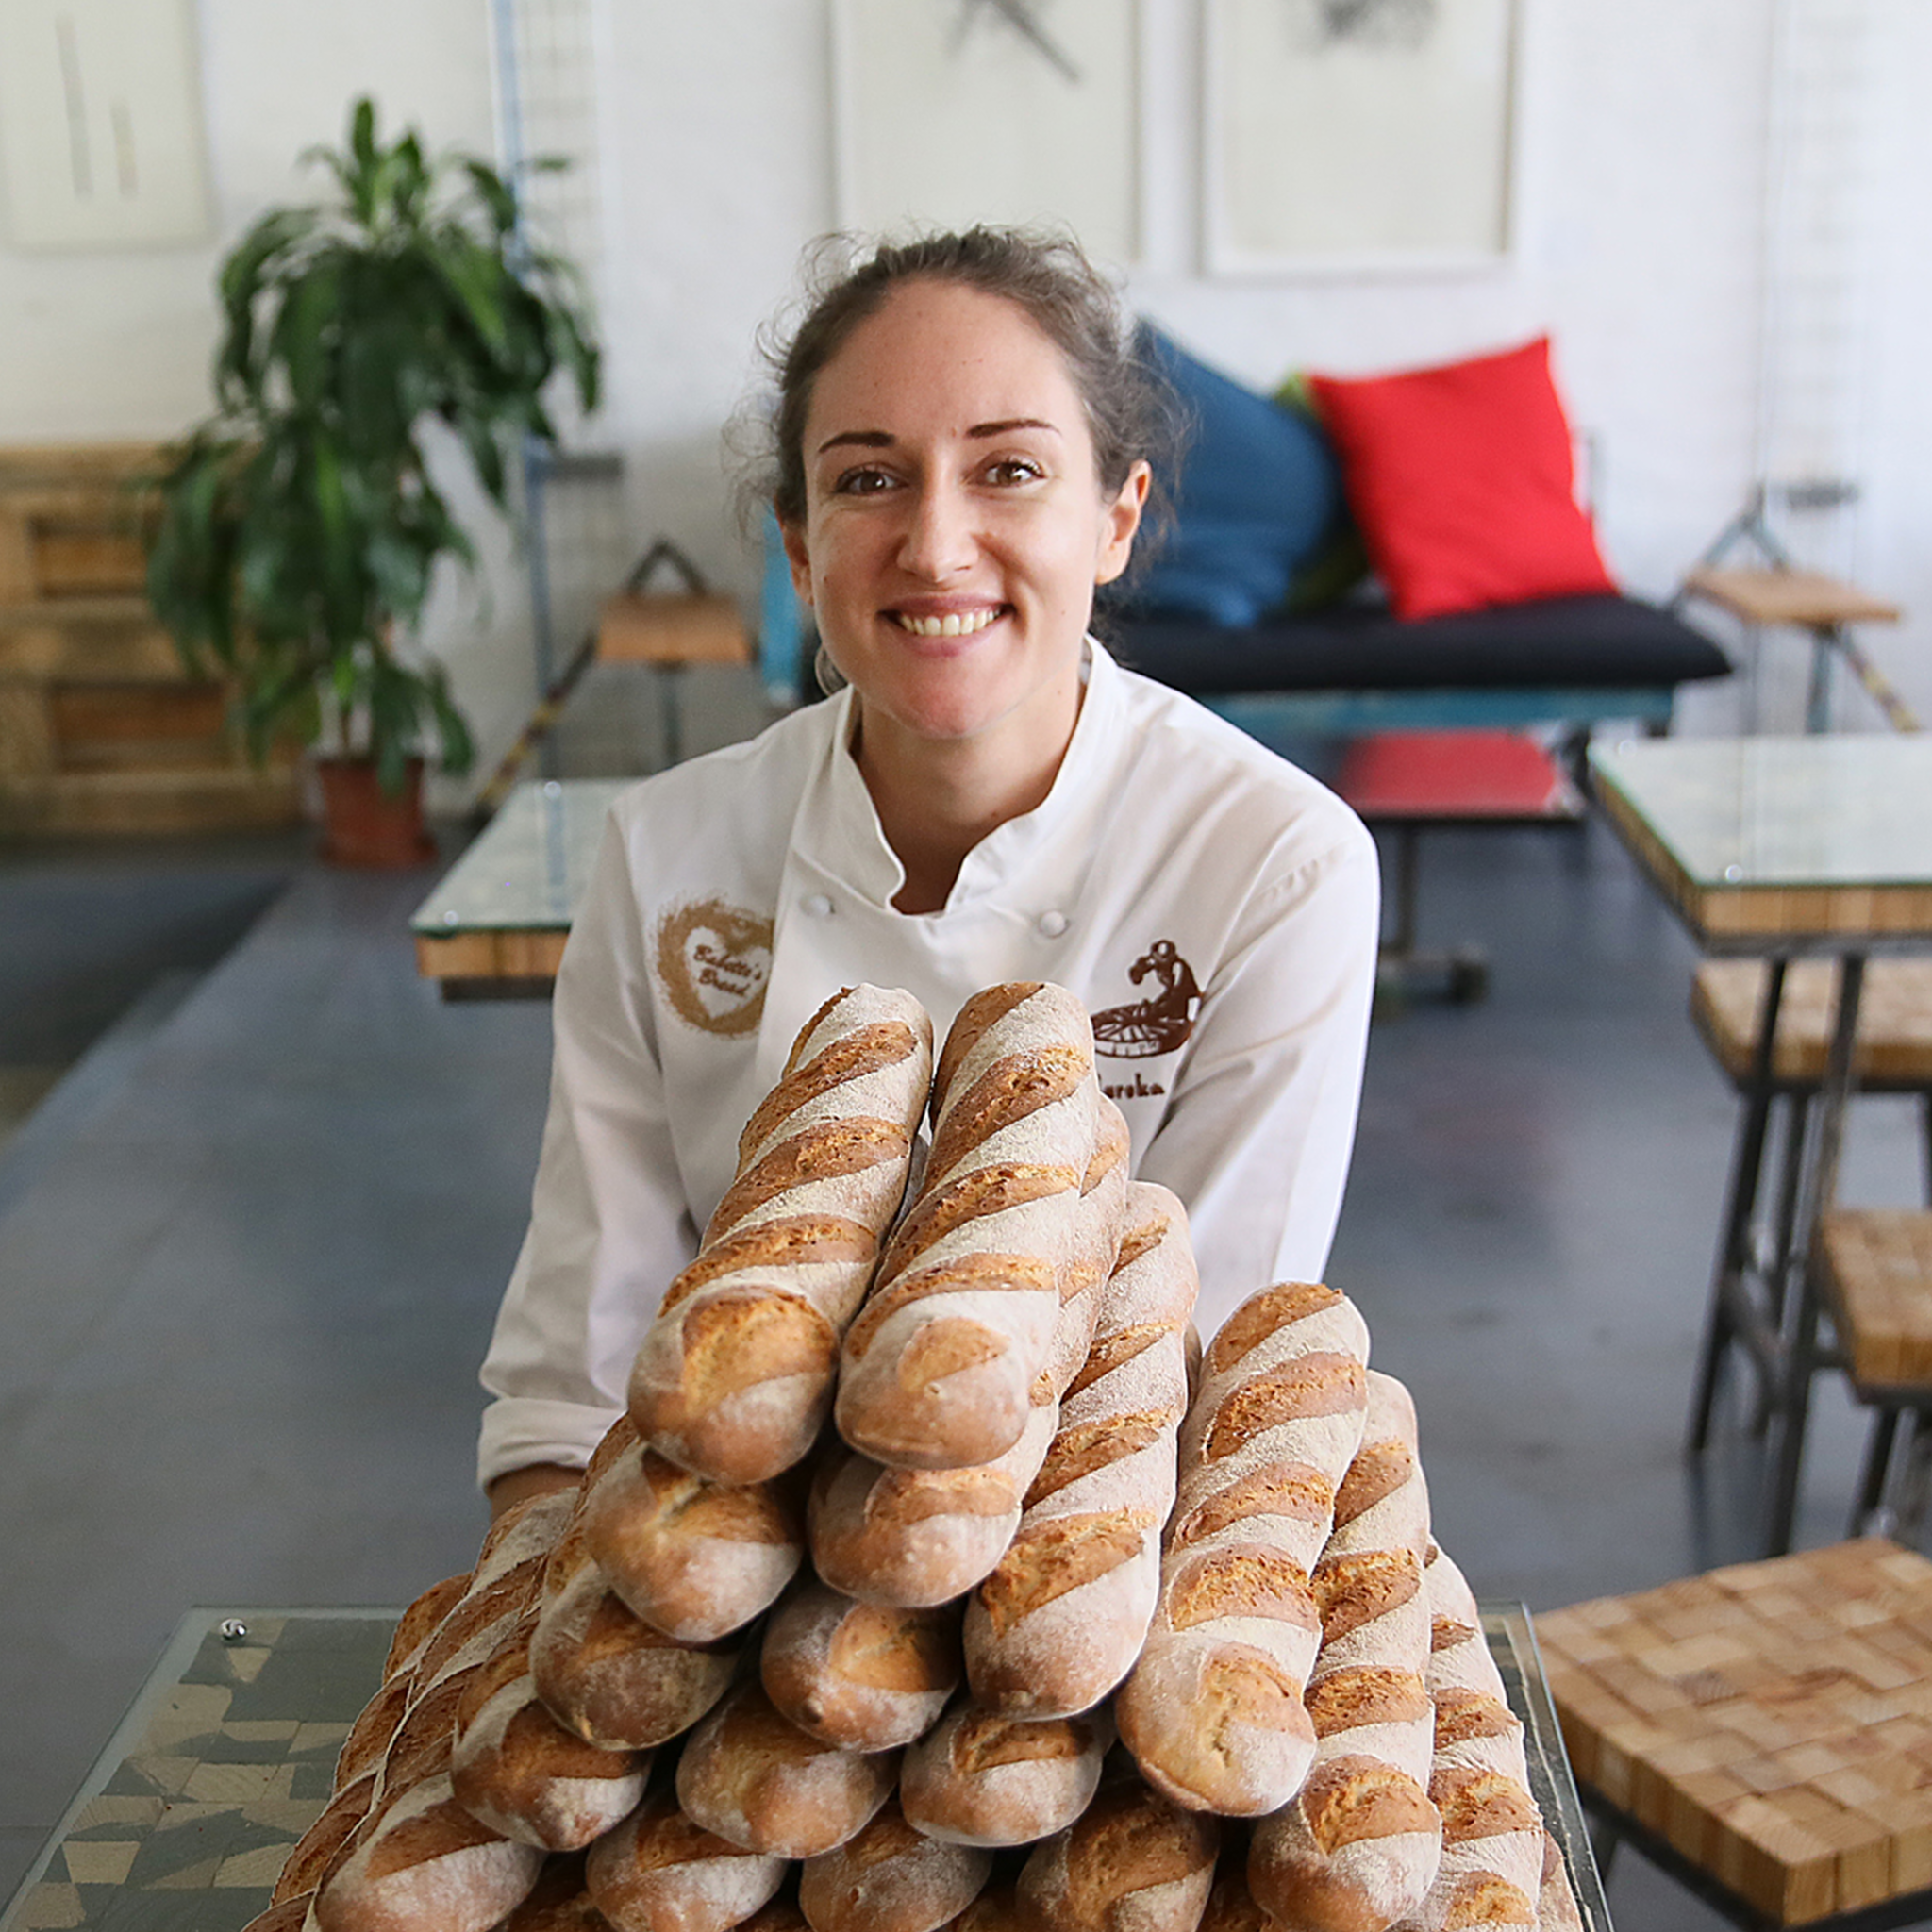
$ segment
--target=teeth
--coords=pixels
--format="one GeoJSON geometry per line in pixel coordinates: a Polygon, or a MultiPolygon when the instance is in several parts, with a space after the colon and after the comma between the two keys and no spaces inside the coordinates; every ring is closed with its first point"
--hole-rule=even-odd
{"type": "Polygon", "coordinates": [[[948,613],[940,617],[924,617],[902,613],[896,614],[896,622],[909,633],[921,637],[956,637],[976,633],[994,622],[999,613],[994,608],[965,614],[948,613]]]}

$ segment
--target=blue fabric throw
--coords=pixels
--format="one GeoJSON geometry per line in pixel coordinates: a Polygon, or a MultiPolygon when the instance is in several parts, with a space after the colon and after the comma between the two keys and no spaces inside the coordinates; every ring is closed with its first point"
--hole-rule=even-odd
{"type": "Polygon", "coordinates": [[[1307,417],[1247,389],[1194,358],[1144,321],[1137,333],[1141,352],[1177,391],[1192,422],[1192,434],[1174,485],[1174,526],[1125,593],[1136,609],[1191,613],[1228,626],[1246,626],[1287,602],[1300,572],[1317,558],[1343,513],[1339,462],[1318,425],[1307,417]]]}

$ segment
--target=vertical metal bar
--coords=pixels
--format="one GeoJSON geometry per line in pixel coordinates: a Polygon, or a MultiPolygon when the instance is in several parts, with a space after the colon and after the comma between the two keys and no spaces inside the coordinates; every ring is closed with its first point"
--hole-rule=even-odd
{"type": "Polygon", "coordinates": [[[1701,1453],[1707,1443],[1710,1415],[1723,1357],[1735,1332],[1727,1302],[1735,1282],[1740,1285],[1747,1263],[1749,1241],[1774,1093],[1775,1035],[1788,963],[1781,955],[1769,960],[1750,1072],[1746,1079],[1720,1242],[1712,1277],[1687,1447],[1690,1454],[1701,1453]]]}
{"type": "Polygon", "coordinates": [[[1832,657],[1835,641],[1833,626],[1821,625],[1811,627],[1811,658],[1805,727],[1808,735],[1824,735],[1830,730],[1832,657]]]}
{"type": "Polygon", "coordinates": [[[1765,1555],[1782,1555],[1789,1549],[1796,1507],[1811,1379],[1817,1366],[1818,1292],[1811,1258],[1817,1226],[1835,1191],[1846,1108],[1854,1086],[1856,1029],[1866,960],[1862,954],[1848,953],[1840,960],[1835,1020],[1829,1057],[1794,1219],[1791,1259],[1794,1317],[1789,1346],[1786,1387],[1765,1555]]]}

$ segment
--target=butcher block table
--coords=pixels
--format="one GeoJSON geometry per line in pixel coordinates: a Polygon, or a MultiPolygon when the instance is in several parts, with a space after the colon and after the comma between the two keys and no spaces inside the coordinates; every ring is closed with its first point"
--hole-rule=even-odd
{"type": "Polygon", "coordinates": [[[1932,1921],[1932,1562],[1892,1542],[1873,1539],[1720,1570],[1626,1596],[1601,1599],[1540,1615],[1537,1624],[1564,1738],[1591,1811],[1738,1924],[1785,1927],[1818,1921],[1871,1928],[1932,1921]]]}
{"type": "Polygon", "coordinates": [[[1819,1307],[1809,1257],[1819,1219],[1833,1199],[1846,1104],[1855,1085],[1854,1044],[1867,959],[1874,954],[1932,950],[1932,736],[1852,736],[1644,741],[1591,750],[1596,793],[1606,815],[1650,879],[1707,954],[1769,960],[1751,1086],[1762,1095],[1774,1087],[1774,1047],[1788,963],[1805,956],[1836,960],[1829,1056],[1796,1191],[1787,1280],[1765,1280],[1749,1255],[1747,1181],[1757,1160],[1740,1134],[1700,1374],[1703,1395],[1731,1341],[1747,1348],[1759,1368],[1781,1427],[1764,1547],[1773,1556],[1790,1548],[1812,1374],[1827,1361],[1819,1346],[1819,1307]]]}
{"type": "Polygon", "coordinates": [[[550,991],[575,911],[585,894],[609,805],[633,780],[554,780],[519,785],[411,918],[419,974],[437,981],[445,998],[543,997],[550,991]]]}
{"type": "MultiPolygon", "coordinates": [[[[264,1909],[288,1852],[325,1807],[336,1757],[354,1719],[377,1687],[398,1610],[199,1608],[190,1612],[0,1921],[0,1932],[239,1932],[264,1909]]],[[[1610,1932],[1610,1924],[1526,1611],[1514,1604],[1484,1603],[1482,1623],[1512,1707],[1524,1721],[1531,1790],[1563,1848],[1586,1932],[1610,1932]]]]}

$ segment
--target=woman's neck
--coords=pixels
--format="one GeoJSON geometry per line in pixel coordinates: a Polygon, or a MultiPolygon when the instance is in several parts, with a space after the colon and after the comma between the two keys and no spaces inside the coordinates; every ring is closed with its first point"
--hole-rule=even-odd
{"type": "Polygon", "coordinates": [[[996,732],[960,740],[933,741],[911,734],[858,704],[852,751],[872,799],[885,837],[905,871],[905,883],[892,901],[896,909],[912,915],[943,909],[967,854],[999,826],[1038,808],[1049,794],[1072,738],[1083,692],[1076,687],[1071,715],[1041,741],[1017,742],[996,732]]]}

